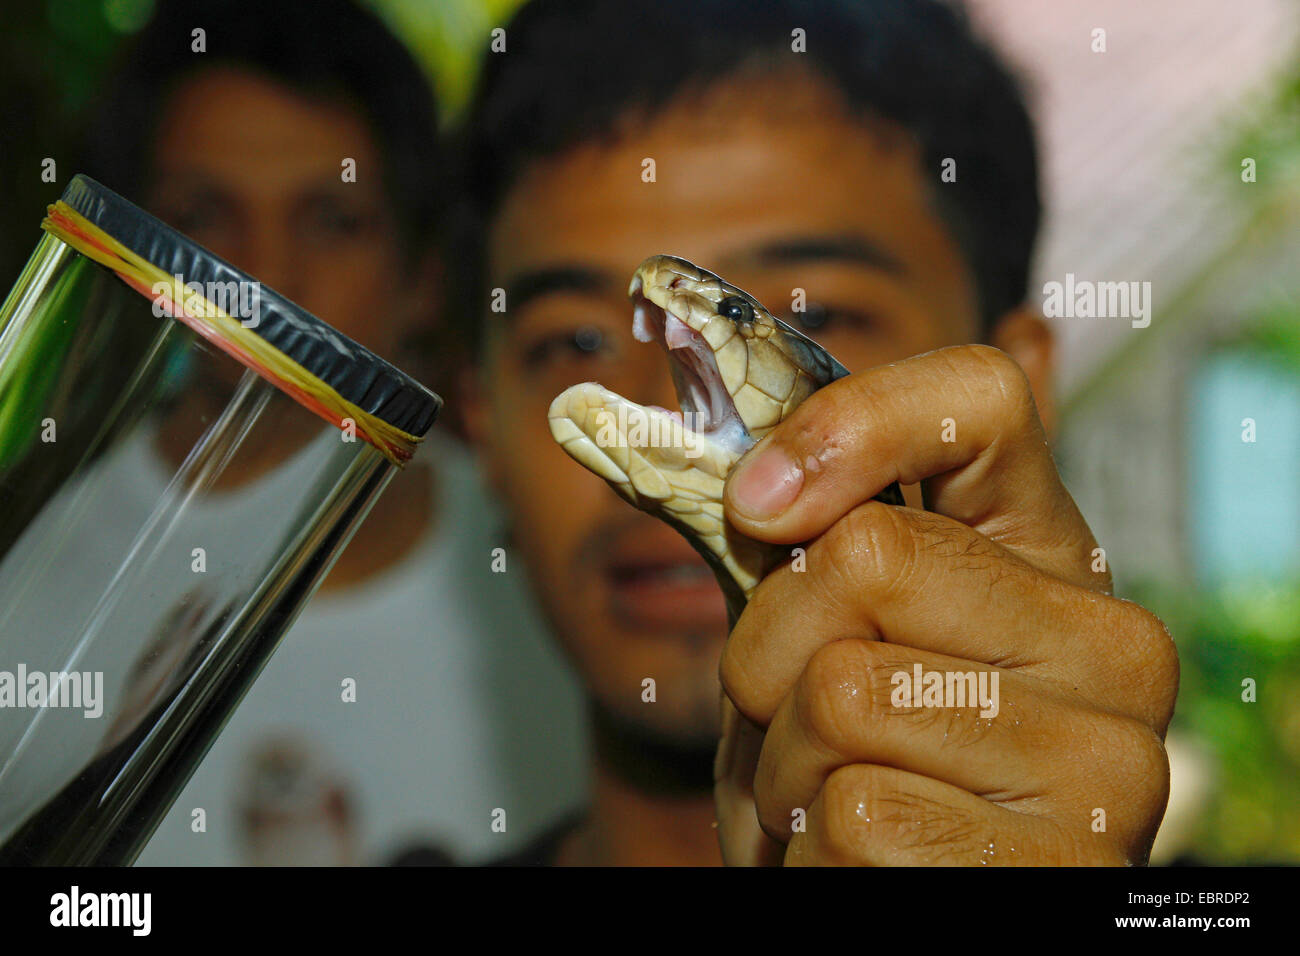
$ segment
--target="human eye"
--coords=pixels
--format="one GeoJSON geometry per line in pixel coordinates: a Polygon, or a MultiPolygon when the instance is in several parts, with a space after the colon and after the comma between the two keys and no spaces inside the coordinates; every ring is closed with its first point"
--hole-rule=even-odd
{"type": "Polygon", "coordinates": [[[788,324],[810,335],[833,333],[843,331],[869,331],[875,323],[873,316],[865,310],[845,307],[833,304],[814,302],[807,304],[805,309],[793,313],[784,319],[788,324]]]}
{"type": "Polygon", "coordinates": [[[159,208],[159,215],[177,230],[204,244],[215,246],[230,238],[234,228],[233,204],[208,190],[196,190],[169,197],[159,208]]]}
{"type": "Polygon", "coordinates": [[[613,343],[605,331],[595,325],[585,325],[536,334],[523,346],[523,360],[525,367],[534,370],[546,369],[561,366],[586,364],[610,355],[613,351],[613,343]]]}
{"type": "Polygon", "coordinates": [[[316,196],[308,206],[307,226],[315,233],[330,238],[344,240],[353,238],[365,232],[369,224],[369,218],[365,211],[352,204],[332,196],[316,196]]]}

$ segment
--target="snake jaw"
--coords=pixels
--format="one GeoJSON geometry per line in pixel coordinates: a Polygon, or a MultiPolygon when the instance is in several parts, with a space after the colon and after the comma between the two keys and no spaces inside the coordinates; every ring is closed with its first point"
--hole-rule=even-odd
{"type": "Polygon", "coordinates": [[[744,340],[738,332],[721,337],[716,322],[731,323],[714,315],[715,321],[675,302],[671,311],[645,297],[635,282],[633,333],[637,341],[658,343],[666,352],[681,411],[638,405],[592,381],[573,386],[555,398],[548,414],[552,436],[570,456],[610,484],[626,501],[679,529],[713,569],[733,611],[741,605],[769,562],[769,548],[738,536],[725,521],[722,497],[726,476],[754,442],[733,400],[736,361],[740,358],[739,378],[744,380],[744,340]],[[732,375],[723,376],[711,339],[742,354],[731,354],[732,375]]]}
{"type": "Polygon", "coordinates": [[[553,437],[570,456],[610,484],[627,501],[679,530],[711,566],[726,596],[733,621],[763,575],[784,550],[743,537],[726,522],[722,500],[726,478],[745,452],[810,392],[821,385],[805,370],[806,358],[776,343],[800,333],[781,325],[756,300],[708,272],[671,256],[654,256],[640,264],[628,290],[633,303],[633,337],[640,342],[660,344],[667,356],[681,412],[635,404],[595,383],[576,384],[556,397],[548,414],[553,437]],[[753,310],[749,316],[723,315],[726,304],[740,295],[753,310]]]}
{"type": "MultiPolygon", "coordinates": [[[[680,409],[687,418],[696,422],[699,435],[738,458],[754,443],[734,402],[733,389],[737,375],[742,381],[744,376],[743,343],[740,356],[733,355],[731,374],[725,375],[720,371],[717,354],[721,349],[713,344],[705,333],[711,321],[706,316],[702,321],[696,310],[680,309],[681,315],[647,298],[635,283],[633,335],[640,342],[657,342],[667,354],[680,409]]],[[[722,349],[739,337],[734,332],[722,341],[722,349]]]]}

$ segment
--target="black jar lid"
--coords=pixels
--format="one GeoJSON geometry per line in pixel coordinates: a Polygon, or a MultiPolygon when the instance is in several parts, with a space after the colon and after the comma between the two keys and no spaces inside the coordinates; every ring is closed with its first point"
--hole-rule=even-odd
{"type": "Polygon", "coordinates": [[[93,179],[81,174],[74,176],[61,197],[65,204],[118,242],[169,275],[181,275],[186,283],[258,283],[259,292],[259,321],[248,329],[363,411],[418,439],[429,431],[443,402],[440,397],[406,374],[281,295],[93,179]]]}

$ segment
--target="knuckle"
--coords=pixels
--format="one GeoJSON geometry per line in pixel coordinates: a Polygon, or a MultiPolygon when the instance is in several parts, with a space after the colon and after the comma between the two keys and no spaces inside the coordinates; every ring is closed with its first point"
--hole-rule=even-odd
{"type": "Polygon", "coordinates": [[[1169,629],[1157,615],[1142,606],[1128,600],[1119,600],[1121,618],[1120,627],[1137,672],[1143,676],[1143,685],[1147,690],[1151,708],[1162,729],[1171,718],[1180,679],[1180,662],[1176,643],[1169,629]]]}
{"type": "Polygon", "coordinates": [[[1013,417],[1020,418],[1036,417],[1034,402],[1029,382],[1024,370],[1005,352],[989,345],[972,345],[961,347],[966,350],[969,363],[976,378],[995,394],[1000,407],[1013,417]]]}
{"type": "Polygon", "coordinates": [[[982,821],[955,807],[935,802],[931,797],[916,790],[895,771],[876,765],[852,765],[840,768],[829,776],[823,788],[823,839],[840,863],[857,863],[867,857],[871,846],[905,852],[907,860],[943,865],[967,861],[984,847],[1002,845],[1003,840],[982,821]]]}
{"type": "Polygon", "coordinates": [[[1180,663],[1176,643],[1171,632],[1162,620],[1152,612],[1138,605],[1133,605],[1139,613],[1140,633],[1143,637],[1150,661],[1160,683],[1171,685],[1172,690],[1176,691],[1180,673],[1180,663]]]}
{"type": "Polygon", "coordinates": [[[876,793],[881,789],[878,769],[870,765],[849,765],[837,769],[828,776],[820,792],[822,827],[822,842],[833,860],[842,864],[854,862],[861,857],[861,848],[867,841],[875,815],[872,808],[876,793]]]}
{"type": "Polygon", "coordinates": [[[1135,806],[1147,809],[1164,806],[1168,798],[1170,778],[1168,755],[1161,734],[1143,721],[1125,721],[1126,725],[1119,735],[1117,751],[1125,757],[1123,765],[1128,770],[1125,789],[1135,797],[1135,806]]]}
{"type": "Polygon", "coordinates": [[[754,599],[749,602],[723,646],[719,659],[717,675],[722,689],[742,714],[755,723],[767,724],[788,687],[779,669],[774,667],[772,651],[772,607],[779,602],[760,588],[754,599]]]}
{"type": "Polygon", "coordinates": [[[914,562],[915,547],[909,527],[897,510],[872,500],[854,508],[831,528],[818,542],[829,565],[848,577],[855,592],[888,590],[910,575],[914,562]]]}
{"type": "Polygon", "coordinates": [[[772,795],[770,786],[756,779],[754,789],[754,806],[760,829],[769,837],[782,844],[788,844],[795,835],[792,829],[794,820],[792,812],[776,801],[772,795]]]}
{"type": "Polygon", "coordinates": [[[1162,734],[1146,724],[1142,724],[1136,735],[1136,747],[1138,754],[1139,766],[1147,768],[1146,779],[1158,782],[1155,790],[1160,794],[1167,793],[1169,774],[1169,760],[1162,734]]]}
{"type": "Polygon", "coordinates": [[[871,645],[865,641],[842,639],[820,647],[808,661],[799,684],[798,703],[801,721],[824,746],[839,754],[852,753],[862,732],[861,727],[871,716],[877,705],[874,691],[879,669],[871,653],[871,645]]]}

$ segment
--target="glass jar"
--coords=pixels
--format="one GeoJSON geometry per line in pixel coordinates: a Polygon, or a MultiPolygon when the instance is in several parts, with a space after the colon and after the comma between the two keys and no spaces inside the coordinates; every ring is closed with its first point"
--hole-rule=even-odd
{"type": "Polygon", "coordinates": [[[134,860],[287,630],[391,478],[431,426],[441,403],[435,394],[316,318],[97,183],[79,175],[43,224],[47,231],[0,312],[0,864],[128,864],[134,860]]]}

